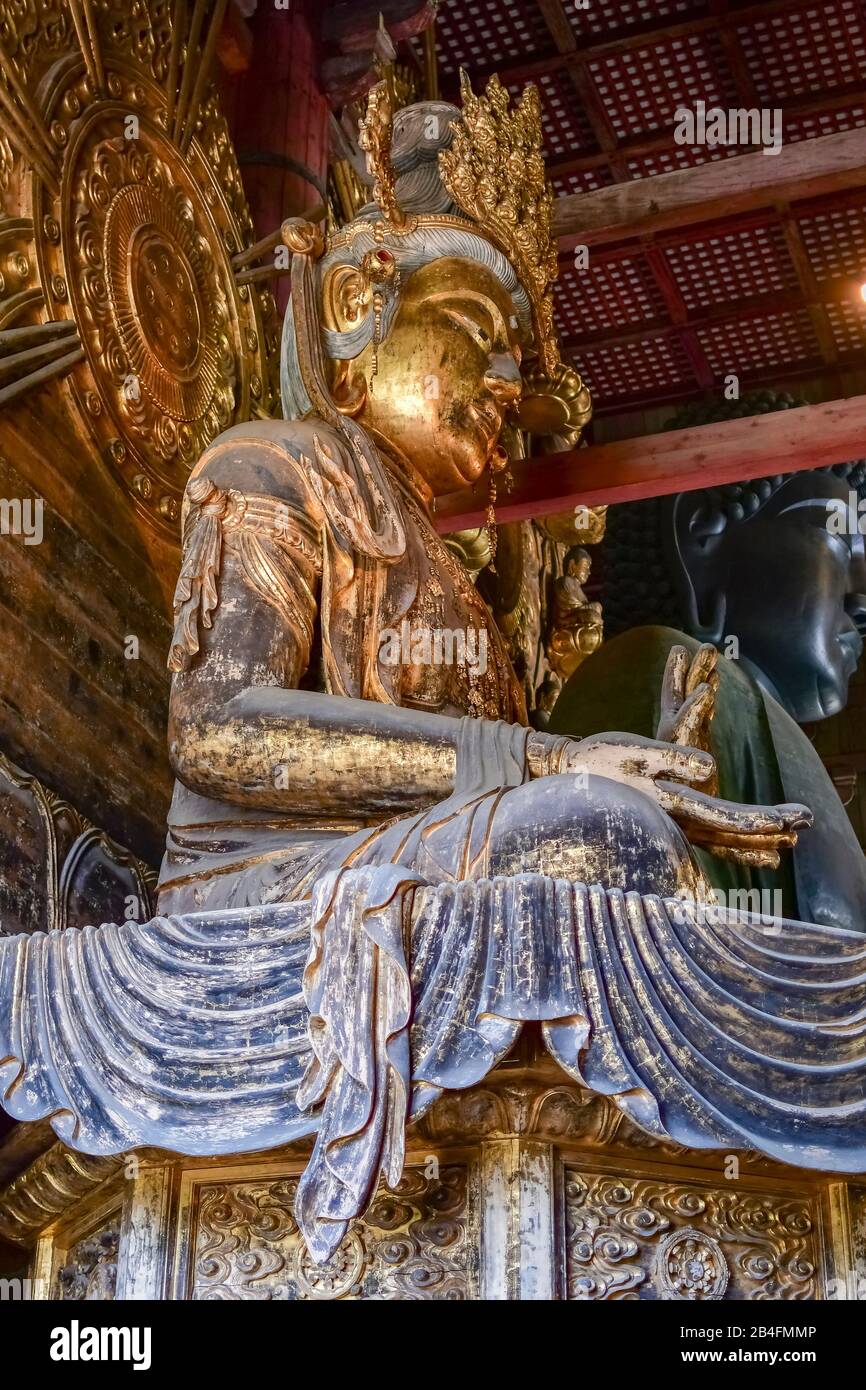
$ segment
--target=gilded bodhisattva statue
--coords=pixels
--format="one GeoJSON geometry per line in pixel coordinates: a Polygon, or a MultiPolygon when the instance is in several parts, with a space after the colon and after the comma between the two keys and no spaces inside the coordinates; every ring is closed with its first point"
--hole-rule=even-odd
{"type": "MultiPolygon", "coordinates": [[[[708,907],[698,848],[755,867],[775,865],[811,817],[802,805],[742,806],[718,799],[707,735],[718,683],[714,648],[674,649],[663,673],[657,739],[613,732],[587,738],[532,730],[504,641],[468,572],[435,532],[435,498],[500,470],[516,430],[562,436],[586,421],[589,395],[559,360],[552,328],[551,196],[540,153],[540,107],[532,88],[514,110],[496,80],[480,98],[464,84],[464,111],[432,102],[392,115],[377,88],[363,132],[376,201],[330,239],[304,220],[283,225],[294,263],[281,366],[284,418],[233,427],[205,453],[187,485],[171,664],[170,754],[177,777],[156,919],[0,940],[0,1095],[19,1120],[49,1118],[68,1145],[94,1155],[145,1147],[210,1156],[266,1151],[315,1134],[315,1145],[294,1199],[294,1215],[315,1260],[327,1260],[384,1179],[399,1184],[407,1129],[447,1091],[476,1087],[508,1053],[528,1021],[571,1081],[611,1100],[647,1134],[692,1148],[748,1149],[805,1167],[866,1171],[864,937],[851,932],[708,907]]],[[[567,674],[581,654],[579,624],[595,615],[584,599],[578,554],[559,594],[557,664],[567,674]]]]}
{"type": "MultiPolygon", "coordinates": [[[[482,98],[464,85],[464,111],[433,102],[400,111],[393,129],[385,87],[375,90],[362,134],[377,200],[328,241],[309,223],[285,224],[294,259],[282,358],[283,419],[238,426],[221,436],[196,466],[186,491],[183,565],[176,598],[169,750],[177,779],[159,899],[164,910],[187,911],[302,899],[326,872],[345,866],[403,864],[435,882],[533,871],[608,887],[701,897],[705,886],[691,844],[753,863],[775,862],[809,818],[802,806],[744,807],[713,798],[713,760],[701,747],[714,700],[710,661],[674,654],[667,676],[664,722],[657,741],[613,733],[582,740],[532,732],[503,640],[467,572],[441,541],[432,522],[436,499],[502,466],[502,427],[525,411],[537,427],[547,406],[558,431],[570,380],[558,357],[552,323],[552,198],[540,152],[540,107],[533,88],[514,110],[495,80],[482,98]],[[485,663],[382,659],[383,632],[484,633],[485,663]],[[531,364],[532,398],[522,401],[525,363],[531,364]]],[[[570,390],[572,426],[588,415],[587,392],[570,390]]]]}

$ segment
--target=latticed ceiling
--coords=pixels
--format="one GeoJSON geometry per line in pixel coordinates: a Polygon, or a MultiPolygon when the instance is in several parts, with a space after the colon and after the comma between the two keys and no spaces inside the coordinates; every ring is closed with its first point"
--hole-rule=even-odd
{"type": "MultiPolygon", "coordinates": [[[[785,146],[866,125],[866,0],[767,0],[762,4],[736,4],[721,0],[588,0],[586,8],[575,0],[443,0],[436,25],[442,95],[456,97],[459,67],[466,66],[476,87],[495,71],[514,93],[531,79],[542,89],[548,164],[557,194],[572,195],[754,152],[743,146],[680,146],[674,139],[677,107],[779,108],[785,146]]],[[[567,355],[579,365],[593,390],[599,416],[692,398],[719,387],[728,372],[736,372],[743,386],[821,380],[830,396],[844,394],[841,373],[861,368],[866,340],[866,308],[856,289],[866,278],[866,185],[817,199],[794,199],[745,214],[655,235],[626,237],[592,248],[587,269],[576,269],[571,251],[562,257],[558,304],[559,327],[567,355]]]]}

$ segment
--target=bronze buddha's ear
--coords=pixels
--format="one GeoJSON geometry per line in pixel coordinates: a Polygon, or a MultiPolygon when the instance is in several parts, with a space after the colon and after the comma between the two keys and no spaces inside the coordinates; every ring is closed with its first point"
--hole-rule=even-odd
{"type": "Polygon", "coordinates": [[[662,498],[660,511],[664,551],[681,610],[686,615],[689,632],[700,640],[718,645],[723,640],[727,601],[728,574],[724,544],[726,528],[724,513],[714,507],[704,491],[695,491],[662,498]]]}

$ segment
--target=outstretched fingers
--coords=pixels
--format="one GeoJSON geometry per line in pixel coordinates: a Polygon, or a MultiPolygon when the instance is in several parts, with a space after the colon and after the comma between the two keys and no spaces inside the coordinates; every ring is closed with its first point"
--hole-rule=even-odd
{"type": "Polygon", "coordinates": [[[686,681],[689,668],[689,657],[686,648],[681,646],[675,646],[670,649],[666,664],[662,684],[659,722],[656,736],[661,740],[669,741],[679,712],[684,702],[686,694],[686,681]]]}
{"type": "Polygon", "coordinates": [[[776,858],[778,849],[791,848],[796,844],[798,832],[812,824],[812,816],[806,807],[796,804],[786,804],[774,807],[744,806],[714,798],[688,787],[661,781],[656,783],[659,803],[684,829],[693,843],[703,845],[714,852],[721,851],[721,857],[745,857],[770,855],[776,858]]]}
{"type": "Polygon", "coordinates": [[[705,642],[699,649],[692,661],[687,674],[685,685],[685,694],[688,695],[701,685],[707,683],[714,689],[718,686],[719,678],[717,670],[718,654],[717,648],[711,644],[705,642]]]}

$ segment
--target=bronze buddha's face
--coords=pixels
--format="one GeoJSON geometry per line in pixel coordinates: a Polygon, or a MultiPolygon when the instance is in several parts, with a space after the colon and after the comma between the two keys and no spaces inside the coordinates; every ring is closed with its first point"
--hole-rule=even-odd
{"type": "Polygon", "coordinates": [[[680,534],[679,549],[690,575],[692,589],[705,613],[718,608],[724,628],[710,638],[721,646],[729,633],[738,636],[740,654],[754,669],[760,680],[799,723],[825,719],[846,707],[849,683],[861,657],[866,626],[866,560],[862,535],[834,535],[828,525],[828,504],[833,498],[848,503],[848,482],[828,473],[804,472],[791,479],[753,519],[729,526],[717,540],[702,541],[680,534]]]}
{"type": "Polygon", "coordinates": [[[467,259],[443,258],[416,270],[402,287],[399,311],[387,339],[378,348],[378,372],[373,376],[372,345],[342,371],[349,397],[358,398],[362,375],[367,385],[357,420],[382,436],[409,459],[435,498],[477,481],[496,449],[506,412],[519,400],[521,392],[519,329],[512,298],[491,270],[467,259]]]}

